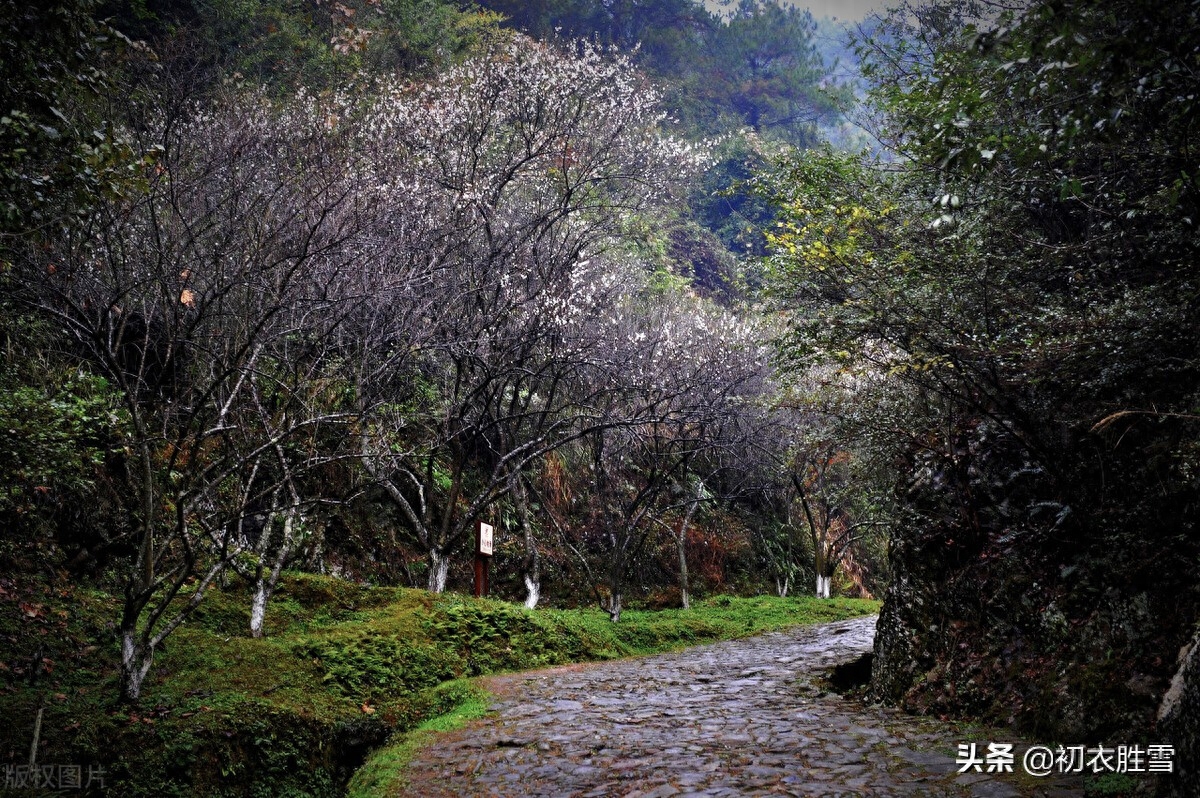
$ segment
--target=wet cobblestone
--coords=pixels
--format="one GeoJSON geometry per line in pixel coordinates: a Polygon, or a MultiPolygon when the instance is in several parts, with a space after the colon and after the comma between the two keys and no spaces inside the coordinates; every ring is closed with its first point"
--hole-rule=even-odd
{"type": "Polygon", "coordinates": [[[820,796],[961,796],[975,798],[1009,798],[1015,796],[1083,796],[1079,782],[1033,778],[1021,772],[1021,743],[1007,732],[991,732],[908,715],[831,693],[822,677],[834,665],[852,660],[872,648],[874,617],[808,627],[647,657],[493,677],[484,683],[496,696],[489,715],[460,731],[441,735],[412,761],[404,796],[555,796],[648,798],[761,795],[820,796]],[[956,746],[968,742],[1017,742],[1014,774],[957,773],[956,746]]]}

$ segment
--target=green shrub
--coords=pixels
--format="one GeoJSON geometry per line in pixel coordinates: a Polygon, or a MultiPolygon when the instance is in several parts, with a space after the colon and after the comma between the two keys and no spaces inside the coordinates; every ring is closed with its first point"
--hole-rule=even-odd
{"type": "Polygon", "coordinates": [[[423,625],[430,638],[452,647],[467,665],[469,676],[518,668],[534,668],[567,661],[549,624],[543,622],[537,615],[523,608],[494,602],[451,603],[438,608],[438,612],[427,619],[423,625]]]}
{"type": "Polygon", "coordinates": [[[463,673],[463,661],[444,647],[405,640],[393,635],[369,633],[351,638],[315,641],[301,646],[298,653],[318,661],[324,671],[323,682],[342,695],[368,700],[403,693],[415,692],[458,677],[463,673]]]}

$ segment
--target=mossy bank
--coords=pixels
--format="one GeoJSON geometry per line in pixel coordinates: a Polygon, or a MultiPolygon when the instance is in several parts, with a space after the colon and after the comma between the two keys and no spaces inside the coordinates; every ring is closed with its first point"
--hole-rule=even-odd
{"type": "Polygon", "coordinates": [[[468,678],[490,673],[653,652],[789,626],[875,612],[877,604],[869,601],[715,597],[690,610],[629,611],[614,625],[601,610],[527,610],[509,603],[399,588],[369,587],[325,577],[297,575],[286,578],[268,612],[266,638],[253,640],[248,633],[249,592],[237,586],[213,592],[159,652],[140,704],[135,707],[117,704],[117,597],[68,583],[21,576],[0,579],[0,714],[8,720],[0,734],[0,759],[10,767],[27,764],[40,709],[37,762],[56,769],[78,767],[85,787],[73,793],[131,796],[340,796],[370,752],[394,736],[479,697],[468,678]]]}

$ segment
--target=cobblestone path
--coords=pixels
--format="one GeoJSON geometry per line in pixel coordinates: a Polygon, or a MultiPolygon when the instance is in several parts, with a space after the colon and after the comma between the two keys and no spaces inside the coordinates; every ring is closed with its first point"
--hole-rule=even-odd
{"type": "Polygon", "coordinates": [[[958,773],[955,757],[960,743],[1014,742],[1013,736],[913,717],[830,693],[821,675],[871,649],[874,617],[808,627],[694,648],[676,653],[493,677],[484,683],[496,696],[488,716],[462,730],[441,735],[412,761],[405,796],[555,796],[647,798],[754,795],[837,796],[974,796],[978,798],[1021,796],[1083,796],[1078,783],[1034,778],[1022,772],[1019,744],[1014,774],[958,773]]]}

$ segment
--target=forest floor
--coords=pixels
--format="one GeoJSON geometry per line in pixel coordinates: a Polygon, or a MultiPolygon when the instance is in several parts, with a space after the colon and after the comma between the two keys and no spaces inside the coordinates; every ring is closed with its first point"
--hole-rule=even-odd
{"type": "Polygon", "coordinates": [[[1010,733],[908,715],[833,692],[827,676],[834,666],[855,661],[872,648],[874,616],[792,629],[665,654],[488,677],[481,683],[493,696],[487,715],[458,730],[434,736],[432,743],[414,753],[403,779],[388,786],[384,794],[422,796],[558,796],[648,798],[766,794],[809,796],[970,796],[981,798],[1020,796],[1084,796],[1081,777],[1033,777],[1022,769],[1022,756],[1028,746],[1010,733]],[[958,745],[975,743],[982,759],[990,742],[1014,744],[1014,773],[959,772],[958,745]]]}

